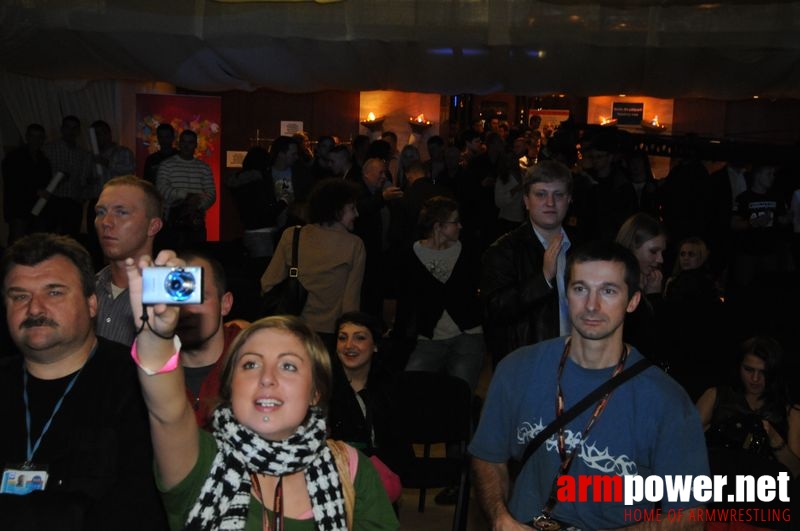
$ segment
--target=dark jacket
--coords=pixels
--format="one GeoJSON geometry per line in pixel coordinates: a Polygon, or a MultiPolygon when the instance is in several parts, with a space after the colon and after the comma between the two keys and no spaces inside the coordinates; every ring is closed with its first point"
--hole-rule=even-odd
{"type": "Polygon", "coordinates": [[[431,274],[409,246],[404,266],[406,285],[399,291],[398,308],[398,320],[401,324],[405,337],[411,339],[421,335],[432,339],[435,328],[445,309],[462,332],[481,325],[482,317],[481,305],[478,296],[479,273],[477,256],[466,246],[462,246],[461,252],[447,281],[443,284],[431,274]]]}
{"type": "Polygon", "coordinates": [[[329,416],[328,423],[332,438],[345,441],[368,455],[373,455],[377,447],[388,444],[391,439],[389,433],[391,425],[388,421],[388,391],[390,377],[374,361],[370,368],[367,386],[359,393],[366,407],[366,415],[362,410],[356,397],[356,393],[350,385],[344,372],[339,363],[334,365],[332,395],[329,406],[329,416]],[[373,445],[372,434],[374,429],[375,440],[373,445]]]}
{"type": "Polygon", "coordinates": [[[2,173],[4,194],[3,201],[5,222],[9,222],[15,219],[31,217],[31,209],[39,199],[37,191],[46,187],[52,176],[52,170],[50,162],[40,150],[36,159],[31,155],[28,146],[22,146],[8,154],[2,162],[2,173]]]}
{"type": "Polygon", "coordinates": [[[485,313],[484,331],[495,364],[508,353],[520,347],[559,336],[559,309],[557,288],[549,286],[542,271],[544,248],[536,236],[530,223],[525,223],[518,228],[506,234],[493,243],[483,255],[480,287],[485,313]]]}
{"type": "Polygon", "coordinates": [[[396,432],[392,412],[395,408],[391,402],[403,400],[393,392],[396,387],[393,376],[379,358],[389,353],[379,352],[373,360],[370,370],[367,385],[359,394],[366,408],[366,415],[362,410],[355,393],[339,363],[334,363],[332,395],[329,405],[328,424],[331,438],[344,441],[358,449],[368,456],[376,456],[394,471],[400,471],[414,451],[409,445],[399,442],[401,439],[396,432]],[[374,430],[374,445],[371,439],[374,430]]]}
{"type": "Polygon", "coordinates": [[[356,207],[359,214],[355,221],[353,232],[363,240],[368,257],[372,251],[374,255],[380,255],[383,249],[383,229],[382,210],[387,204],[382,195],[382,190],[371,191],[363,179],[357,184],[358,192],[356,207]]]}
{"type": "Polygon", "coordinates": [[[363,180],[357,184],[359,191],[356,203],[356,207],[359,214],[354,223],[354,233],[362,239],[366,253],[365,269],[362,284],[361,311],[377,316],[381,315],[383,300],[385,259],[384,261],[383,228],[384,224],[382,210],[388,204],[383,200],[382,189],[371,192],[363,180]]]}
{"type": "Polygon", "coordinates": [[[229,189],[243,226],[245,230],[253,230],[277,226],[277,217],[286,207],[285,203],[277,201],[275,194],[275,187],[270,174],[254,169],[239,172],[226,178],[225,183],[229,189]]]}

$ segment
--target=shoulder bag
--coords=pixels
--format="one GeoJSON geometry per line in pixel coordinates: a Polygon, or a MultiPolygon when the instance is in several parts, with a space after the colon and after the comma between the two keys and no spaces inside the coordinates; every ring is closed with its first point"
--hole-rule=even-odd
{"type": "MultiPolygon", "coordinates": [[[[640,373],[652,365],[648,359],[642,359],[608,380],[588,394],[572,407],[560,415],[543,430],[527,445],[519,466],[519,471],[541,444],[562,427],[582,413],[586,409],[626,381],[640,373]]],[[[551,517],[551,513],[557,501],[555,494],[556,490],[556,482],[559,476],[568,472],[563,467],[564,460],[562,456],[562,468],[556,475],[548,500],[539,516],[533,518],[529,525],[538,531],[557,531],[565,529],[570,530],[571,526],[558,521],[551,517]]],[[[567,470],[571,461],[571,457],[567,465],[567,470]]]]}
{"type": "Polygon", "coordinates": [[[262,300],[263,316],[282,315],[300,315],[306,303],[308,293],[299,280],[299,238],[302,226],[294,226],[291,263],[287,273],[287,277],[264,294],[262,300]]]}
{"type": "Polygon", "coordinates": [[[552,422],[533,439],[526,448],[519,465],[520,470],[531,456],[541,445],[547,439],[562,427],[579,415],[590,406],[594,404],[603,396],[643,371],[653,364],[648,360],[643,358],[593,390],[582,399],[552,422]]]}

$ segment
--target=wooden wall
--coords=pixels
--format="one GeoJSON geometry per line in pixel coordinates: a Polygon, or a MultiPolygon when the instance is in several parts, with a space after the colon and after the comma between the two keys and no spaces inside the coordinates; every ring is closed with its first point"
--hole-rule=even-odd
{"type": "MultiPolygon", "coordinates": [[[[280,133],[280,120],[302,121],[304,130],[308,132],[313,140],[322,135],[336,135],[343,141],[347,141],[359,131],[358,115],[360,94],[356,92],[333,91],[304,94],[291,94],[259,90],[252,92],[231,91],[218,94],[222,99],[222,164],[221,173],[223,181],[226,175],[237,170],[225,167],[225,151],[245,151],[255,144],[256,131],[262,138],[275,139],[280,133]]],[[[231,197],[223,184],[219,197],[221,203],[220,238],[224,241],[241,237],[241,225],[231,197]]]]}

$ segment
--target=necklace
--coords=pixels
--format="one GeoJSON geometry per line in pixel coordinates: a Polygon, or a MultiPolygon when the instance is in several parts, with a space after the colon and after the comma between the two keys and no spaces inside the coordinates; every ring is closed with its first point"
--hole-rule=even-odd
{"type": "Polygon", "coordinates": [[[46,420],[36,441],[32,443],[31,438],[31,413],[29,404],[28,385],[28,369],[23,365],[23,401],[25,409],[26,432],[27,438],[26,458],[25,465],[32,466],[32,459],[49,429],[56,415],[81,374],[83,369],[93,357],[97,348],[96,342],[90,352],[85,362],[72,377],[51,411],[49,418],[46,420]]]}
{"type": "Polygon", "coordinates": [[[261,488],[257,474],[251,474],[251,480],[253,485],[253,489],[258,499],[262,505],[262,530],[267,531],[274,529],[274,531],[283,531],[284,527],[283,502],[282,480],[284,476],[279,476],[275,489],[273,501],[273,507],[272,526],[271,526],[267,508],[264,502],[261,488]]]}
{"type": "MultiPolygon", "coordinates": [[[[565,432],[563,426],[558,430],[557,441],[557,446],[561,463],[558,471],[554,479],[548,499],[540,515],[535,518],[533,522],[534,527],[542,531],[555,531],[561,528],[560,524],[550,516],[557,502],[557,489],[558,479],[567,473],[581,444],[577,444],[571,451],[567,453],[565,432]]],[[[562,415],[565,409],[565,399],[561,384],[562,374],[571,348],[571,341],[568,337],[558,366],[556,402],[556,420],[562,415]]],[[[612,392],[608,392],[597,403],[581,434],[579,441],[585,441],[588,434],[604,410],[612,392]]],[[[623,369],[629,353],[627,346],[623,343],[622,353],[611,377],[616,377],[623,369]]]]}
{"type": "MultiPolygon", "coordinates": [[[[571,346],[571,342],[568,338],[558,367],[557,384],[556,411],[556,418],[560,417],[563,413],[565,408],[565,400],[561,384],[563,371],[571,346]]],[[[561,466],[559,476],[565,474],[569,468],[577,450],[577,446],[571,452],[567,453],[565,440],[564,427],[560,427],[558,434],[558,449],[561,462],[561,466]]],[[[580,441],[583,441],[605,408],[611,393],[609,392],[598,402],[582,433],[580,441]]],[[[619,374],[623,369],[629,352],[623,342],[623,349],[616,367],[611,377],[612,379],[619,374]]]]}

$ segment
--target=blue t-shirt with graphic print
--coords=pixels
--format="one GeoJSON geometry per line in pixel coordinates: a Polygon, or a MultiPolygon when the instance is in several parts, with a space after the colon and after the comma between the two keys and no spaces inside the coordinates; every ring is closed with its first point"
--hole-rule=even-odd
{"type": "MultiPolygon", "coordinates": [[[[656,367],[651,367],[614,390],[605,409],[583,442],[580,437],[594,408],[590,407],[565,427],[567,451],[579,448],[568,474],[575,477],[582,475],[709,475],[709,468],[703,432],[698,413],[684,390],[670,377],[656,367]]],[[[567,338],[561,337],[518,349],[499,364],[490,385],[479,425],[468,449],[472,455],[487,462],[500,463],[521,458],[528,443],[555,418],[557,368],[567,338]]],[[[554,434],[532,455],[516,480],[509,504],[510,513],[520,522],[527,523],[540,513],[547,499],[560,464],[556,438],[554,434]]],[[[624,502],[592,502],[593,492],[590,487],[587,502],[559,502],[553,513],[553,518],[584,529],[605,529],[632,525],[631,512],[634,508],[651,509],[654,504],[647,502],[625,507],[624,502]]],[[[563,372],[562,383],[566,410],[612,376],[615,367],[597,370],[584,369],[568,358],[563,372]]],[[[668,503],[665,498],[661,505],[664,516],[671,510],[702,505],[693,499],[685,502],[668,503]]],[[[630,366],[643,357],[634,347],[625,365],[630,366]]]]}

